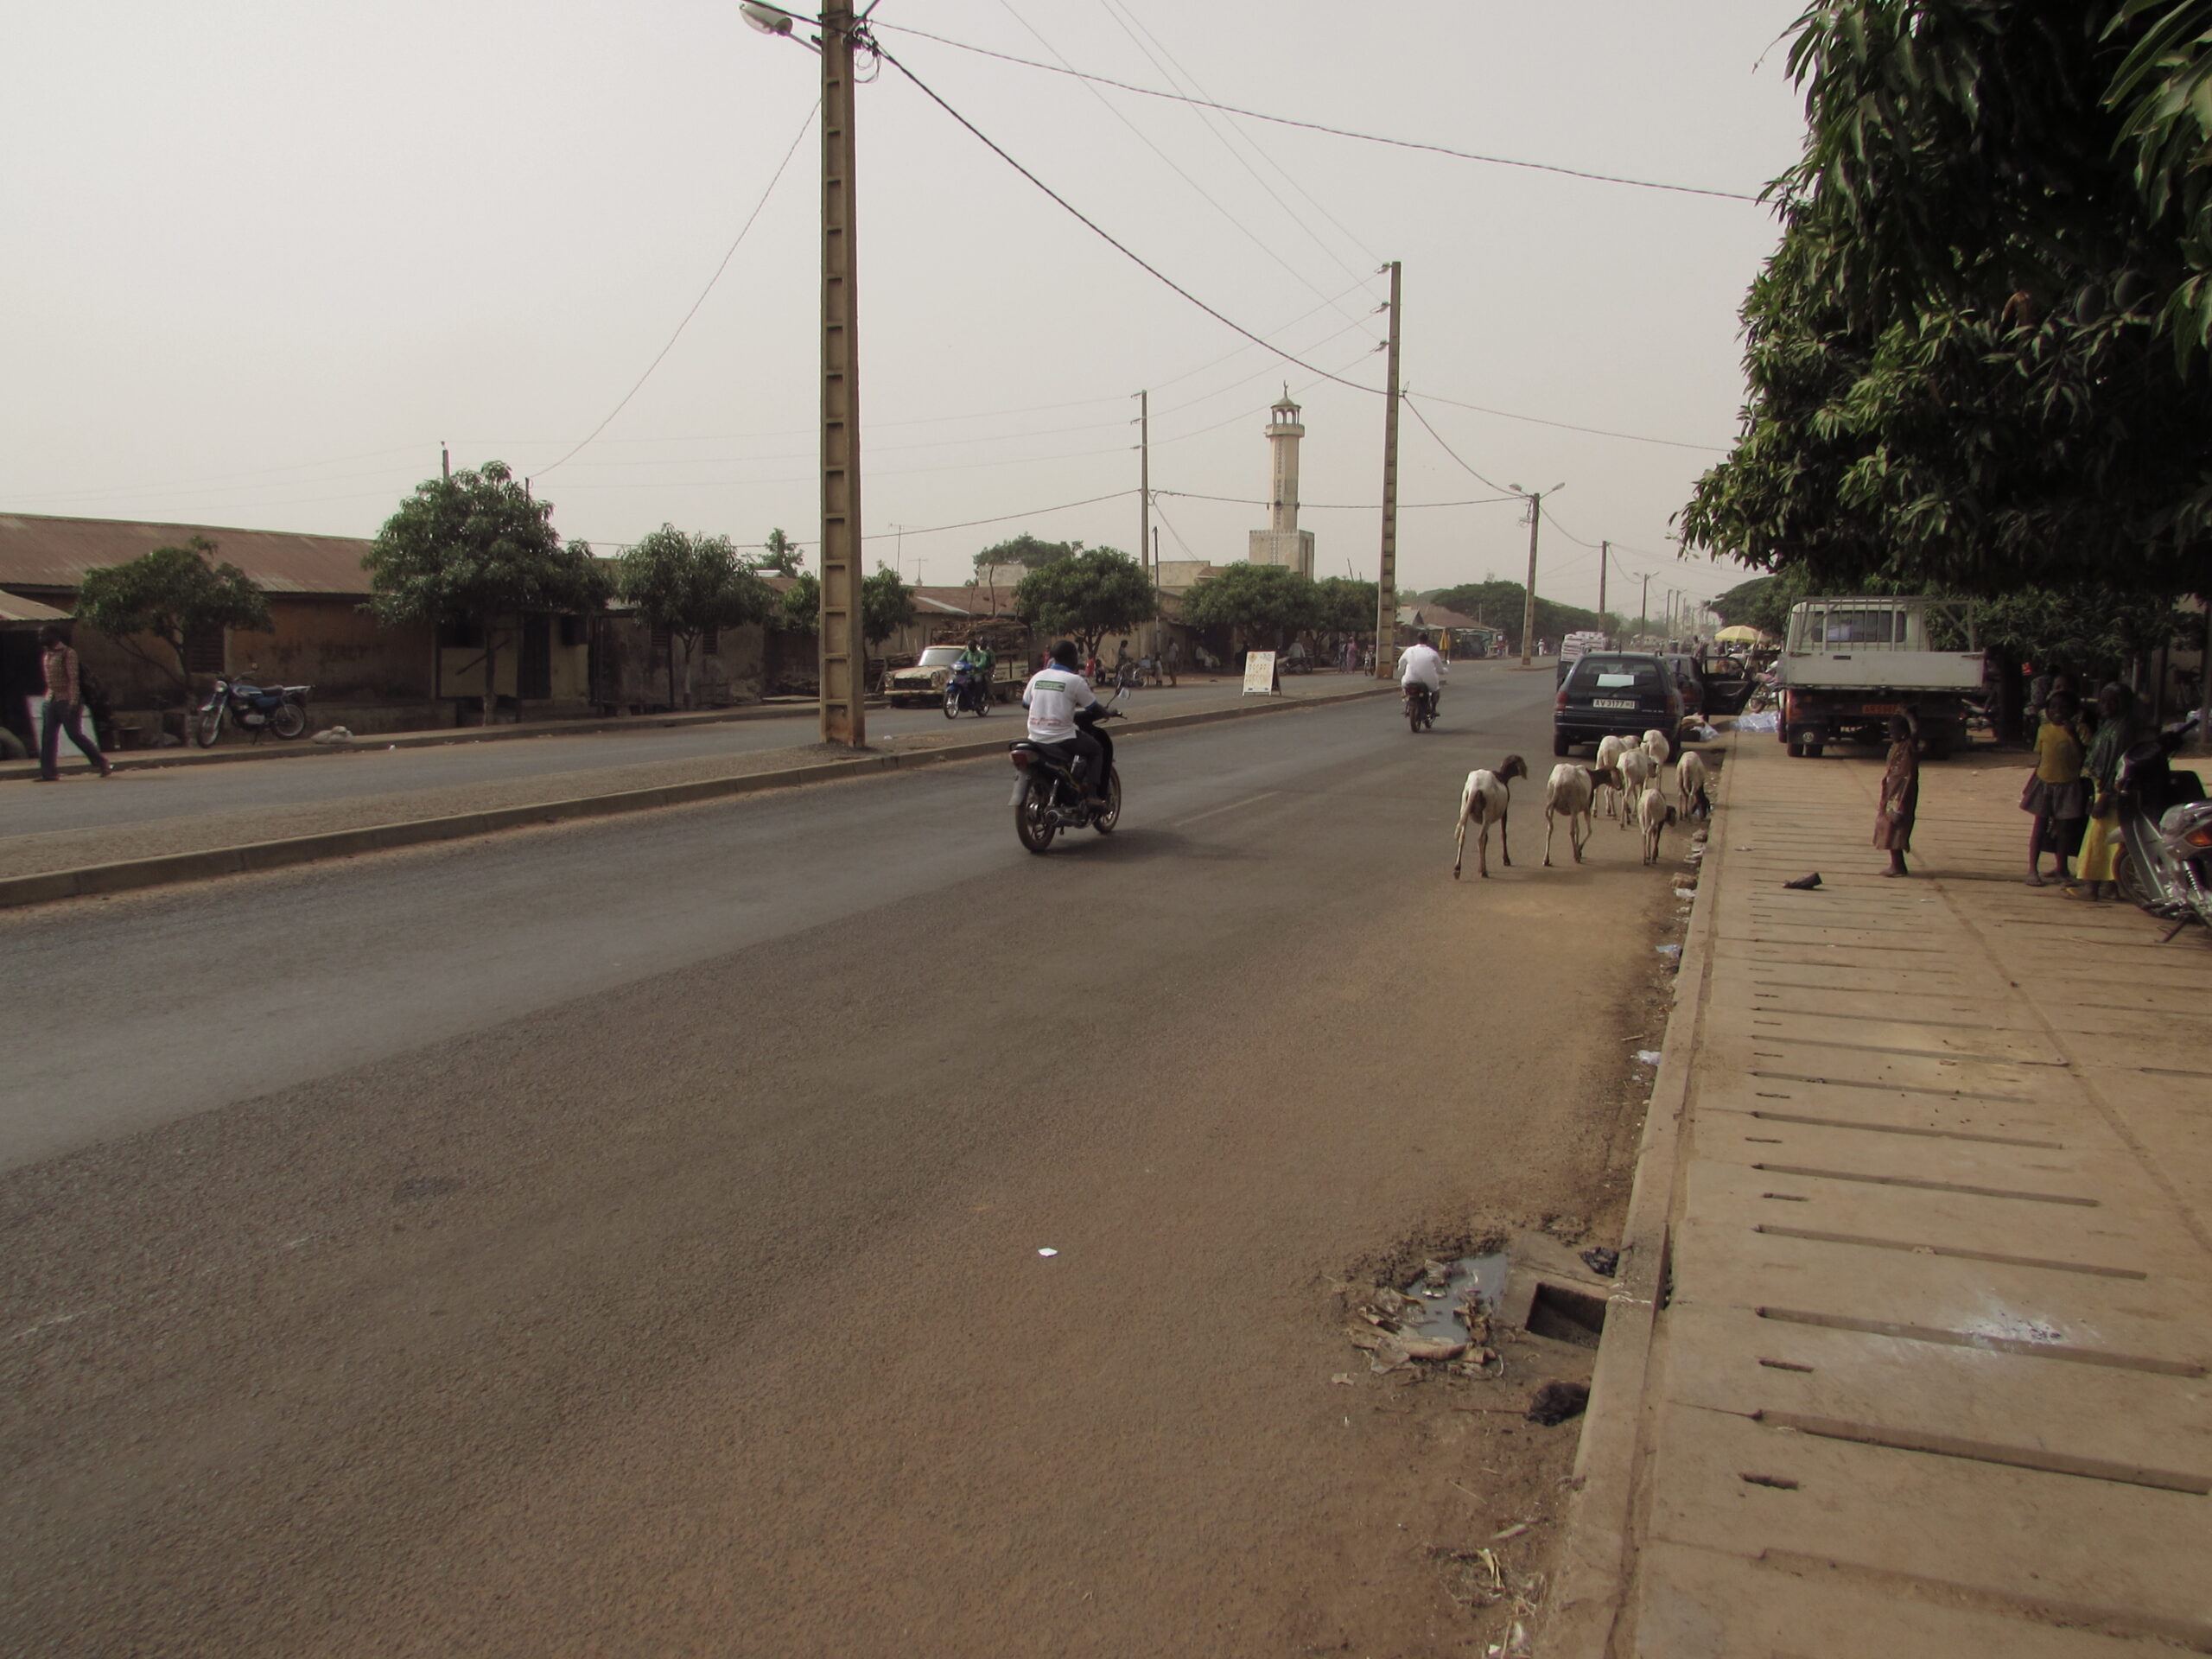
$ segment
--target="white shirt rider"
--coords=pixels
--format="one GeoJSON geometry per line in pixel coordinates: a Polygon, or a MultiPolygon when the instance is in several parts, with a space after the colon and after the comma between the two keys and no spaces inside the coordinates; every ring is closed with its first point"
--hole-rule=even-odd
{"type": "Polygon", "coordinates": [[[1418,683],[1433,691],[1440,690],[1448,671],[1444,659],[1439,652],[1425,642],[1420,642],[1408,648],[1401,660],[1401,687],[1418,683]]]}
{"type": "Polygon", "coordinates": [[[1078,730],[1073,717],[1076,713],[1091,707],[1097,700],[1090,684],[1078,671],[1054,664],[1032,676],[1020,699],[1027,712],[1027,734],[1031,741],[1044,743],[1060,743],[1076,739],[1078,730]]]}

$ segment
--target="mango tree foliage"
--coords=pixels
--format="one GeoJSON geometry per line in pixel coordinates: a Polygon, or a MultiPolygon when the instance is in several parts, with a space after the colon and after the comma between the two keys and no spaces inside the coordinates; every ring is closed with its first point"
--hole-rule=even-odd
{"type": "Polygon", "coordinates": [[[1144,569],[1135,558],[1113,548],[1101,546],[1033,565],[1014,588],[1012,601],[1015,613],[1040,633],[1071,639],[1085,657],[1094,653],[1106,634],[1127,632],[1155,614],[1154,594],[1144,569]]]}
{"type": "Polygon", "coordinates": [[[268,632],[273,625],[265,594],[237,565],[215,561],[218,544],[194,534],[187,545],[160,547],[124,564],[88,569],[79,589],[75,614],[135,658],[175,681],[181,702],[191,700],[186,646],[188,637],[207,629],[227,627],[268,632]],[[150,637],[166,649],[158,655],[143,643],[150,637]]]}
{"type": "Polygon", "coordinates": [[[727,536],[688,534],[665,524],[626,550],[616,563],[615,578],[618,594],[652,627],[666,632],[683,646],[683,665],[680,697],[673,648],[666,664],[671,705],[689,708],[692,703],[696,647],[704,633],[766,620],[780,599],[741,558],[727,536]]]}
{"type": "MultiPolygon", "coordinates": [[[[1190,589],[1182,601],[1185,620],[1198,627],[1227,627],[1241,630],[1248,639],[1268,639],[1279,649],[1287,636],[1325,626],[1319,589],[1312,579],[1286,566],[1238,562],[1224,567],[1190,589]]],[[[1368,615],[1372,626],[1373,601],[1370,598],[1368,615]]]]}

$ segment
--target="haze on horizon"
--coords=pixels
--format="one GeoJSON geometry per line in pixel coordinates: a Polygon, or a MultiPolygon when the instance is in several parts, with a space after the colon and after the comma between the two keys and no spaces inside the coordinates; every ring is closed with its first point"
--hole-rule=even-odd
{"type": "MultiPolygon", "coordinates": [[[[815,538],[818,200],[814,58],[745,27],[734,0],[668,0],[646,7],[486,0],[340,10],[237,0],[192,13],[131,1],[104,9],[16,7],[0,29],[16,83],[1,119],[6,383],[0,510],[370,535],[450,443],[456,467],[502,458],[556,505],[556,525],[607,550],[665,521],[756,544],[772,524],[815,538]],[[701,296],[765,190],[766,206],[665,358],[590,444],[701,296]]],[[[1544,532],[1543,594],[1594,603],[1599,537],[1618,546],[1611,603],[1632,609],[1639,582],[1707,598],[1746,573],[1671,555],[1669,519],[1732,436],[1742,395],[1736,307],[1777,232],[1762,205],[1477,163],[1221,116],[960,51],[906,29],[1304,120],[1558,166],[1753,194],[1796,156],[1803,116],[1773,45],[1800,10],[1795,0],[1451,5],[1426,18],[1295,0],[1176,10],[1147,0],[884,0],[873,18],[886,48],[1053,188],[1205,302],[1330,374],[1380,387],[1383,261],[1404,261],[1404,376],[1409,390],[1563,425],[1421,404],[1450,447],[1488,479],[1560,493],[1544,532]]],[[[1138,269],[989,152],[887,62],[860,101],[864,514],[874,554],[938,583],[965,580],[975,551],[1019,531],[1135,550],[1135,391],[1150,388],[1162,556],[1235,560],[1264,514],[1266,409],[1286,383],[1305,407],[1304,491],[1319,574],[1375,574],[1382,404],[1252,346],[1138,269]]],[[[1522,575],[1528,534],[1518,502],[1429,507],[1494,496],[1409,416],[1402,433],[1401,587],[1522,575]]]]}

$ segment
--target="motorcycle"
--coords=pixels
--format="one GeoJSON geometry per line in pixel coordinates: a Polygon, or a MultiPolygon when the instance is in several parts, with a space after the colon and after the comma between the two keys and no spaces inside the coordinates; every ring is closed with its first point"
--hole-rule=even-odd
{"type": "Polygon", "coordinates": [[[308,725],[304,704],[312,685],[258,687],[235,680],[218,678],[207,702],[198,709],[192,734],[199,747],[212,747],[219,739],[226,719],[254,731],[257,742],[264,730],[284,741],[303,736],[308,725]]]}
{"type": "Polygon", "coordinates": [[[1437,700],[1435,691],[1417,681],[1405,686],[1405,710],[1412,733],[1415,734],[1433,727],[1435,720],[1437,700]]]}
{"type": "Polygon", "coordinates": [[[944,688],[944,711],[947,720],[955,720],[962,712],[971,712],[980,716],[988,715],[991,699],[990,689],[979,671],[965,662],[954,664],[944,688]]]}
{"type": "Polygon", "coordinates": [[[1102,728],[1104,721],[1124,715],[1125,689],[1098,713],[1086,709],[1074,716],[1077,724],[1095,735],[1102,747],[1105,783],[1100,792],[1107,804],[1101,808],[1089,806],[1072,771],[1073,746],[1046,745],[1026,739],[1010,745],[1010,759],[1018,773],[1009,804],[1014,807],[1018,836],[1025,849],[1035,855],[1046,853],[1060,830],[1090,827],[1105,835],[1117,828],[1122,803],[1122,790],[1110,735],[1102,728]]]}
{"type": "Polygon", "coordinates": [[[2173,924],[2160,942],[2169,941],[2191,923],[2212,928],[2212,802],[2207,801],[2197,773],[2171,769],[2170,758],[2186,736],[2186,723],[2131,747],[2122,759],[2118,792],[2121,855],[2113,870],[2120,895],[2153,916],[2173,924]]]}

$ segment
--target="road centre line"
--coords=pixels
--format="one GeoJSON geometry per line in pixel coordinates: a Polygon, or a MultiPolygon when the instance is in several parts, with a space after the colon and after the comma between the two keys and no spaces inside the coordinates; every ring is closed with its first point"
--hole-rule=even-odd
{"type": "Polygon", "coordinates": [[[1214,816],[1274,798],[1283,791],[1268,791],[1205,810],[1170,823],[1169,828],[1182,828],[1214,816]]]}

